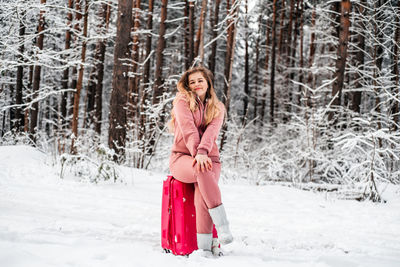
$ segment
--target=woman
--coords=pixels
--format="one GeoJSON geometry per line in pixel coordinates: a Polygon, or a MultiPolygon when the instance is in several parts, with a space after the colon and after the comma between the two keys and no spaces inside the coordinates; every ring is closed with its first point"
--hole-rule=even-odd
{"type": "Polygon", "coordinates": [[[218,99],[213,88],[211,72],[203,67],[195,67],[185,72],[180,79],[177,86],[178,92],[174,100],[171,115],[170,128],[174,133],[174,142],[169,165],[172,175],[178,180],[185,183],[194,183],[195,191],[196,223],[198,249],[205,251],[212,251],[212,228],[214,223],[216,227],[220,244],[227,244],[233,241],[224,207],[221,201],[221,193],[218,184],[221,167],[218,148],[216,142],[221,127],[223,123],[225,112],[224,106],[218,99]]]}

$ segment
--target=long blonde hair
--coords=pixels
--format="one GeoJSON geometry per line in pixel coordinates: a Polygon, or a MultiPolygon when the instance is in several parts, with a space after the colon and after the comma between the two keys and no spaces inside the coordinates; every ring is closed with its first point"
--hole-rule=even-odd
{"type": "MultiPolygon", "coordinates": [[[[207,125],[216,117],[221,113],[219,112],[225,112],[217,105],[222,105],[218,98],[215,92],[213,85],[213,74],[206,68],[202,66],[198,66],[190,69],[184,72],[179,81],[177,85],[178,92],[173,102],[174,107],[179,100],[183,98],[189,103],[189,108],[193,113],[198,107],[196,100],[197,95],[189,89],[189,77],[190,75],[198,72],[202,73],[203,77],[206,79],[208,87],[206,94],[206,98],[208,102],[207,108],[205,114],[205,124],[207,125]]],[[[172,134],[175,128],[175,116],[173,110],[171,112],[171,119],[168,124],[169,129],[172,134]]]]}

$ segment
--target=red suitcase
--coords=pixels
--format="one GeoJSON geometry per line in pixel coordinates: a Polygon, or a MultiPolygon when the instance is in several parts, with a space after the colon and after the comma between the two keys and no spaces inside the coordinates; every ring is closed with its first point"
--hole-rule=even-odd
{"type": "Polygon", "coordinates": [[[176,255],[187,255],[198,249],[197,248],[196,227],[196,222],[194,200],[194,188],[193,184],[182,183],[170,176],[163,183],[162,210],[162,216],[161,221],[162,225],[161,234],[161,244],[166,252],[171,252],[176,255]]]}
{"type": "MultiPolygon", "coordinates": [[[[167,252],[171,252],[176,255],[187,255],[198,249],[197,245],[195,207],[194,204],[194,188],[193,184],[182,183],[169,175],[163,183],[162,210],[162,214],[161,223],[162,221],[161,238],[162,247],[167,252]]],[[[213,227],[213,238],[219,238],[214,224],[213,227]]]]}

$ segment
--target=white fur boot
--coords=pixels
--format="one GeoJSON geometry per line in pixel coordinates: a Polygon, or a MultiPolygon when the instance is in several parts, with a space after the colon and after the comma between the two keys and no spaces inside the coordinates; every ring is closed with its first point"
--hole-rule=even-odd
{"type": "Polygon", "coordinates": [[[219,242],[222,244],[228,244],[232,242],[233,241],[233,237],[231,233],[229,228],[229,224],[223,204],[222,204],[217,207],[210,209],[209,208],[209,213],[215,225],[218,235],[219,242]]]}
{"type": "Polygon", "coordinates": [[[215,257],[217,257],[223,256],[223,253],[219,245],[218,239],[217,238],[213,238],[212,245],[212,249],[211,247],[212,253],[215,257]]]}
{"type": "Polygon", "coordinates": [[[212,234],[205,234],[197,233],[197,243],[199,252],[197,253],[200,254],[202,256],[207,257],[211,257],[213,256],[212,249],[212,245],[213,239],[212,234]]]}

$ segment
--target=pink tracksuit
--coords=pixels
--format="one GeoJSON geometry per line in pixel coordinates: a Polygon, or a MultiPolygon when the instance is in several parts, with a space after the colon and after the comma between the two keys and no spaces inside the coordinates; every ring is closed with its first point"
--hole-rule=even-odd
{"type": "Polygon", "coordinates": [[[219,158],[219,151],[216,142],[224,117],[224,106],[221,102],[219,107],[221,111],[216,119],[215,117],[206,127],[204,115],[207,103],[204,105],[199,99],[197,100],[199,108],[193,112],[189,108],[189,104],[186,100],[183,94],[178,93],[177,97],[181,99],[175,103],[173,110],[175,117],[175,124],[174,141],[170,158],[169,167],[172,174],[177,180],[186,183],[194,183],[195,187],[196,226],[198,233],[212,233],[212,220],[208,212],[209,209],[219,206],[221,203],[221,193],[218,184],[221,168],[221,164],[219,158]],[[196,154],[207,154],[212,161],[212,171],[197,172],[196,165],[192,168],[192,163],[196,154]]]}

